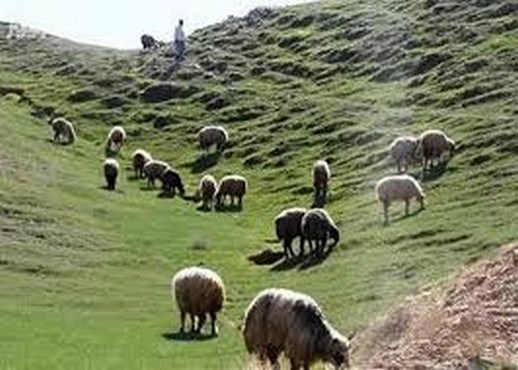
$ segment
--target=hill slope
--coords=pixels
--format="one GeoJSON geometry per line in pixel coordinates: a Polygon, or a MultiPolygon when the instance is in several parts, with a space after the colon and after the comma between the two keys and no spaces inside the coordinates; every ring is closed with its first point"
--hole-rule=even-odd
{"type": "Polygon", "coordinates": [[[305,291],[320,301],[331,320],[344,333],[364,325],[401,298],[473,261],[491,254],[497,246],[517,238],[514,222],[518,174],[515,162],[517,131],[517,8],[513,1],[354,1],[350,0],[271,10],[259,9],[242,19],[234,18],[195,33],[190,40],[188,63],[178,68],[165,53],[151,55],[80,45],[51,36],[36,40],[0,40],[1,143],[0,233],[1,337],[1,367],[28,368],[35,364],[40,368],[154,368],[186,366],[198,368],[242,367],[246,357],[237,328],[244,308],[259,289],[274,285],[305,291]],[[121,124],[128,128],[129,140],[121,159],[127,165],[131,150],[141,146],[173,164],[185,177],[190,194],[202,173],[244,173],[250,180],[251,190],[242,213],[199,213],[193,203],[160,199],[123,175],[122,193],[107,194],[99,189],[102,143],[110,125],[121,124]],[[312,204],[310,170],[313,160],[325,157],[333,167],[332,191],[327,207],[342,230],[343,240],[325,262],[252,266],[246,257],[271,247],[273,217],[285,206],[312,204]],[[374,181],[393,170],[385,149],[394,137],[433,127],[444,129],[460,143],[459,152],[446,169],[439,169],[423,178],[428,206],[424,212],[406,219],[395,206],[392,225],[384,228],[373,193],[374,181]],[[221,338],[200,343],[169,342],[161,336],[177,324],[177,314],[171,319],[168,280],[179,267],[202,262],[220,272],[227,284],[229,302],[222,318],[221,338]],[[194,134],[203,124],[221,122],[230,132],[231,144],[223,156],[202,157],[196,148],[194,134]],[[80,138],[78,146],[57,148],[44,140],[51,135],[43,120],[51,111],[66,115],[77,124],[80,138]],[[44,341],[35,341],[35,333],[46,337],[44,341]]]}

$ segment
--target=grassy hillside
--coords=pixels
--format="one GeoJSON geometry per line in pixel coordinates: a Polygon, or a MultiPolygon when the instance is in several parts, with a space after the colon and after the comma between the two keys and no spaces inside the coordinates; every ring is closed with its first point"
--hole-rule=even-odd
{"type": "Polygon", "coordinates": [[[517,8],[513,1],[359,1],[347,0],[271,10],[258,10],[241,19],[234,18],[197,32],[190,38],[188,61],[179,68],[166,53],[141,55],[138,51],[120,51],[77,44],[51,36],[36,40],[0,40],[0,327],[0,368],[242,368],[247,360],[238,327],[247,304],[262,287],[279,286],[305,291],[319,301],[332,322],[344,333],[363,326],[405,296],[452,273],[462,265],[492,254],[496,247],[516,238],[518,172],[514,156],[517,152],[517,8]],[[130,134],[120,160],[127,167],[132,150],[140,146],[174,165],[185,177],[190,195],[202,174],[242,173],[250,179],[250,190],[242,213],[201,213],[195,204],[181,199],[162,199],[133,179],[126,167],[117,193],[101,190],[102,144],[110,125],[123,124],[130,134]],[[283,207],[312,205],[311,163],[320,157],[330,161],[333,173],[328,209],[342,230],[343,240],[326,260],[255,267],[246,257],[272,247],[272,220],[283,207]],[[416,133],[428,128],[442,128],[459,142],[459,152],[450,164],[423,177],[428,210],[404,219],[400,207],[393,207],[393,222],[385,228],[372,190],[376,180],[393,170],[385,149],[396,135],[416,133]],[[178,328],[178,315],[170,303],[169,278],[181,267],[201,263],[218,271],[227,284],[228,302],[221,317],[219,339],[194,342],[170,340],[162,336],[178,328]],[[194,135],[205,123],[221,122],[231,134],[231,144],[222,157],[201,157],[194,135]],[[66,115],[78,125],[79,142],[71,147],[56,147],[47,140],[52,136],[44,118],[52,112],[66,115]]]}

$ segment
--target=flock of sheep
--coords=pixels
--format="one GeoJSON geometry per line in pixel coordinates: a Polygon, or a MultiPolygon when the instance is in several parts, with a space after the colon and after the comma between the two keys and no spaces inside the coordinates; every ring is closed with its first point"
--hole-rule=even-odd
{"type": "MultiPolygon", "coordinates": [[[[283,352],[289,360],[292,369],[309,369],[312,363],[319,360],[332,364],[336,369],[349,366],[350,339],[340,334],[329,324],[317,303],[307,295],[283,289],[265,289],[252,300],[245,313],[242,332],[248,353],[255,353],[263,364],[269,361],[274,368],[279,368],[279,357],[283,352]]],[[[398,174],[385,177],[376,184],[376,196],[383,206],[384,220],[388,223],[388,208],[393,201],[405,201],[405,214],[409,214],[409,201],[415,197],[423,209],[425,195],[419,183],[411,176],[402,173],[412,164],[423,162],[423,170],[437,162],[442,162],[445,154],[453,155],[455,144],[444,132],[437,130],[427,130],[418,137],[400,137],[393,141],[389,148],[390,154],[397,166],[398,174]]],[[[210,269],[199,267],[189,267],[179,271],[172,279],[171,289],[180,313],[180,332],[185,332],[185,320],[189,314],[192,333],[200,333],[209,315],[211,322],[211,335],[216,336],[218,332],[216,324],[217,316],[225,303],[225,288],[222,278],[210,269]]],[[[309,209],[297,207],[284,210],[274,219],[275,233],[282,243],[286,260],[295,256],[291,243],[298,237],[300,241],[300,256],[304,255],[304,243],[309,243],[309,252],[322,255],[329,239],[333,240],[330,249],[340,241],[340,231],[327,211],[322,208],[309,209]]],[[[224,176],[219,183],[210,175],[204,175],[200,181],[195,197],[202,202],[202,207],[207,210],[224,205],[228,196],[232,205],[241,206],[248,187],[246,178],[238,175],[224,176]]],[[[132,163],[136,178],[147,178],[149,187],[154,187],[156,178],[161,181],[163,191],[174,195],[177,189],[183,195],[185,190],[180,174],[165,162],[154,159],[146,150],[138,149],[132,154],[132,163]]],[[[109,132],[105,147],[107,159],[102,163],[108,190],[115,190],[120,170],[118,162],[114,157],[121,149],[127,137],[123,127],[115,126],[109,132]]],[[[221,152],[229,138],[226,130],[220,126],[206,126],[198,134],[199,145],[205,151],[214,146],[221,152]]],[[[313,166],[313,184],[316,195],[325,197],[328,191],[331,174],[328,162],[319,159],[313,166]]],[[[77,140],[73,124],[62,117],[49,121],[54,131],[54,142],[70,144],[77,140]]]]}

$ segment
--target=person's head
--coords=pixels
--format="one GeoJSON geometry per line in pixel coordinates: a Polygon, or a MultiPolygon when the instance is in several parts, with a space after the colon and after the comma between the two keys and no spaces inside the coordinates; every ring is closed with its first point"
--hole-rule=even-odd
{"type": "Polygon", "coordinates": [[[179,21],[179,25],[182,26],[183,26],[184,23],[183,19],[180,19],[179,21]]]}

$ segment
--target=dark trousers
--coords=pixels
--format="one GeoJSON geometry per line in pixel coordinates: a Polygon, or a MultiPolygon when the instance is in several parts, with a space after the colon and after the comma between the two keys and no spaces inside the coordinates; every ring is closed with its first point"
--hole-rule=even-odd
{"type": "Polygon", "coordinates": [[[177,61],[183,61],[185,58],[185,41],[181,41],[175,40],[175,57],[177,61]]]}

